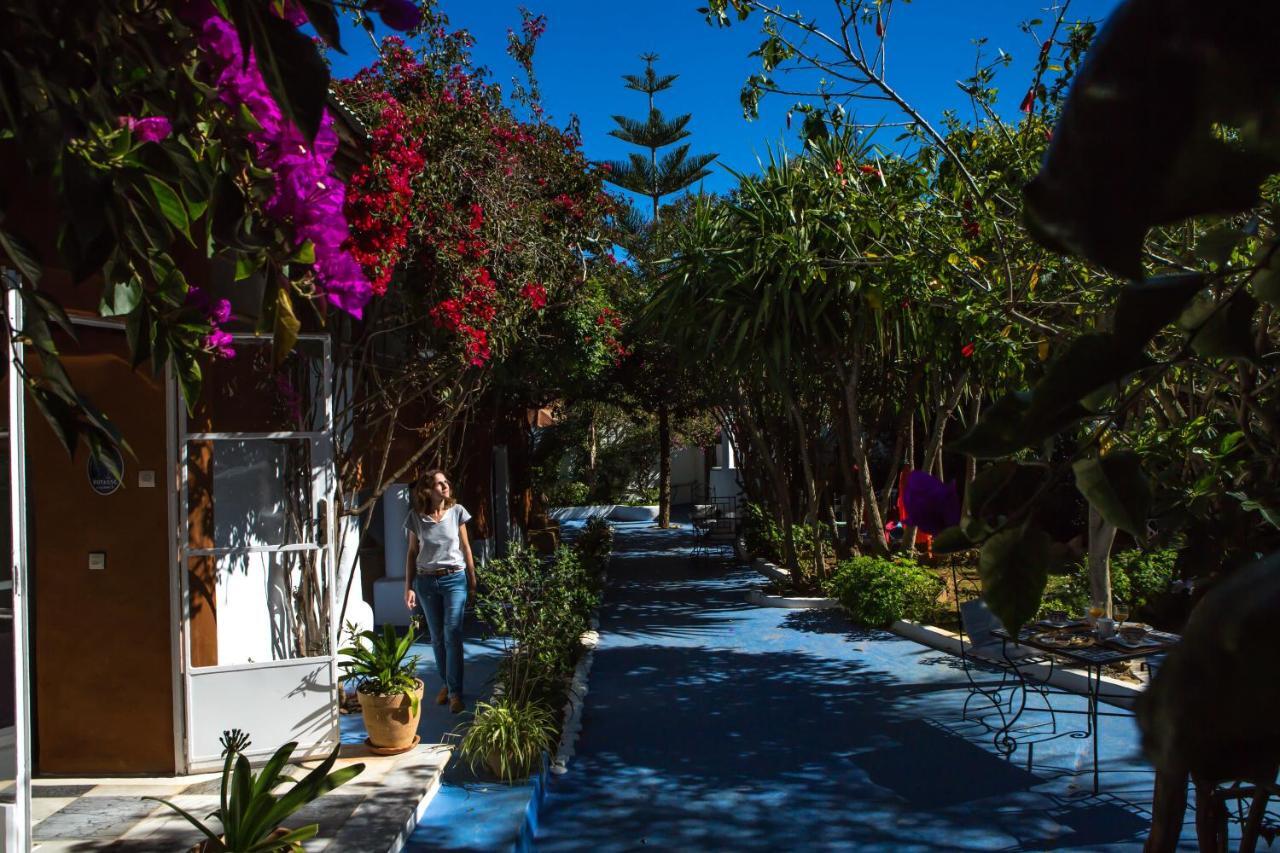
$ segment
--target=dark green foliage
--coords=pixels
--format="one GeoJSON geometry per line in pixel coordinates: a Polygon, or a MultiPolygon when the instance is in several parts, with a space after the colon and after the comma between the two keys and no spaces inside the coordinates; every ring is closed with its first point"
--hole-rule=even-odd
{"type": "Polygon", "coordinates": [[[980,555],[979,569],[984,597],[991,609],[1010,631],[1015,633],[1036,614],[1047,582],[1051,543],[1048,535],[1039,529],[1019,527],[997,533],[985,542],[980,555]]]}
{"type": "Polygon", "coordinates": [[[752,502],[744,505],[744,516],[741,529],[747,549],[752,555],[764,558],[774,562],[780,562],[783,548],[783,537],[782,532],[775,520],[759,503],[752,502]]]}
{"type": "Polygon", "coordinates": [[[626,75],[627,88],[647,94],[649,103],[648,117],[642,121],[619,115],[613,117],[618,127],[609,134],[649,152],[629,154],[627,161],[609,161],[609,183],[651,199],[654,220],[656,220],[660,198],[684,189],[711,173],[706,167],[716,158],[715,154],[689,155],[689,145],[682,145],[659,158],[658,151],[687,137],[690,133],[685,129],[691,118],[689,113],[668,119],[654,105],[653,94],[671,87],[677,75],[657,76],[652,67],[658,56],[647,54],[641,57],[647,63],[643,76],[626,75]]]}
{"type": "Polygon", "coordinates": [[[280,747],[258,774],[253,773],[248,758],[239,751],[248,746],[248,741],[224,732],[226,755],[222,777],[220,807],[210,816],[219,819],[221,835],[181,808],[161,798],[146,797],[160,802],[180,815],[202,832],[214,853],[267,853],[271,851],[303,851],[302,843],[316,835],[320,826],[315,823],[272,837],[294,812],[324,794],[346,783],[363,771],[364,763],[355,764],[330,773],[341,749],[338,745],[320,765],[298,781],[283,771],[298,743],[292,742],[280,747]],[[288,789],[278,793],[273,792],[285,783],[293,783],[288,789]]]}
{"type": "Polygon", "coordinates": [[[475,771],[486,765],[504,782],[513,783],[527,778],[534,770],[543,752],[551,749],[555,742],[556,721],[551,710],[540,702],[521,703],[504,696],[495,699],[492,703],[478,702],[473,716],[461,741],[461,753],[475,771]]]}
{"type": "Polygon", "coordinates": [[[1172,649],[1149,689],[1140,695],[1137,710],[1145,754],[1158,770],[1179,774],[1190,773],[1208,784],[1229,780],[1273,780],[1280,757],[1280,716],[1274,712],[1280,704],[1280,632],[1276,632],[1276,615],[1280,610],[1280,556],[1273,556],[1237,571],[1208,593],[1192,612],[1183,632],[1183,641],[1172,649]]]}
{"type": "Polygon", "coordinates": [[[584,483],[576,480],[567,482],[556,482],[547,488],[546,496],[548,505],[552,507],[568,507],[581,506],[588,503],[590,496],[590,488],[584,483]]]}
{"type": "Polygon", "coordinates": [[[592,517],[586,523],[583,530],[573,542],[573,548],[588,571],[595,575],[601,574],[605,569],[613,547],[614,532],[608,522],[599,517],[592,517]]]}
{"type": "Polygon", "coordinates": [[[1259,183],[1278,166],[1270,134],[1245,131],[1232,141],[1222,137],[1220,124],[1243,128],[1267,125],[1275,107],[1274,83],[1280,67],[1271,37],[1280,23],[1280,10],[1273,4],[1235,0],[1207,15],[1193,0],[1130,0],[1120,6],[1097,37],[1066,104],[1042,172],[1027,189],[1027,220],[1033,234],[1048,246],[1081,255],[1128,278],[1142,277],[1142,243],[1149,227],[1199,215],[1243,211],[1257,202],[1259,183]]]}
{"type": "Polygon", "coordinates": [[[356,682],[360,692],[377,695],[404,693],[410,697],[413,712],[417,712],[417,668],[419,657],[407,655],[415,637],[413,630],[399,638],[393,625],[385,624],[381,634],[374,631],[356,632],[348,628],[349,646],[338,651],[343,658],[340,664],[345,678],[356,682]]]}
{"type": "Polygon", "coordinates": [[[517,702],[553,699],[574,665],[581,635],[587,630],[591,613],[599,599],[597,580],[574,549],[562,545],[548,560],[525,548],[515,548],[509,556],[488,562],[476,598],[477,613],[495,634],[510,641],[498,675],[506,696],[517,702]]]}
{"type": "MultiPolygon", "coordinates": [[[[1135,549],[1114,553],[1110,559],[1112,593],[1114,602],[1130,604],[1132,621],[1146,618],[1141,610],[1168,592],[1170,583],[1175,579],[1175,568],[1178,552],[1173,549],[1146,551],[1135,549]]],[[[1072,565],[1068,573],[1051,577],[1045,590],[1041,611],[1063,610],[1074,616],[1085,615],[1090,604],[1090,585],[1087,565],[1082,561],[1072,565]]]]}
{"type": "Polygon", "coordinates": [[[944,584],[940,579],[914,561],[899,557],[859,556],[839,563],[834,573],[824,584],[825,591],[839,600],[856,622],[872,627],[886,627],[901,619],[924,621],[932,616],[944,584]]]}

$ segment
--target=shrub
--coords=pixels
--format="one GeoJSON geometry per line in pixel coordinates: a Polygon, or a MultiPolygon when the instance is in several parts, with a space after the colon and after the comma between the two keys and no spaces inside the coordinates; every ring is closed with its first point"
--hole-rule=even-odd
{"type": "Polygon", "coordinates": [[[1116,553],[1112,558],[1113,586],[1115,574],[1124,574],[1128,582],[1127,599],[1133,609],[1144,606],[1167,591],[1175,576],[1175,566],[1178,553],[1176,549],[1164,549],[1147,552],[1135,549],[1116,553]]]}
{"type": "MultiPolygon", "coordinates": [[[[1135,549],[1114,553],[1111,558],[1112,597],[1115,602],[1128,602],[1133,610],[1145,605],[1157,596],[1165,592],[1173,578],[1177,552],[1174,548],[1145,552],[1135,549]]],[[[1087,612],[1091,602],[1091,596],[1087,560],[1073,564],[1068,574],[1050,577],[1042,603],[1042,613],[1049,610],[1063,610],[1075,616],[1087,612]]]]}
{"type": "Polygon", "coordinates": [[[475,771],[484,764],[502,781],[511,782],[528,777],[535,767],[543,752],[553,747],[556,727],[554,716],[546,706],[537,702],[518,702],[504,696],[491,703],[478,702],[473,717],[461,741],[461,752],[475,771]]]}
{"type": "Polygon", "coordinates": [[[834,573],[824,584],[825,591],[839,600],[855,621],[873,627],[884,627],[899,619],[924,620],[931,616],[943,587],[940,579],[912,560],[899,557],[888,558],[867,556],[859,556],[839,563],[834,573]]]}
{"type": "Polygon", "coordinates": [[[783,549],[783,540],[781,528],[760,504],[752,502],[745,505],[742,523],[742,534],[748,550],[753,554],[780,563],[783,549]]]}
{"type": "Polygon", "coordinates": [[[581,506],[589,503],[590,489],[586,484],[579,481],[571,481],[567,482],[558,482],[550,486],[547,490],[547,503],[553,507],[564,507],[581,506]]]}
{"type": "Polygon", "coordinates": [[[495,634],[510,640],[499,669],[498,679],[506,695],[518,702],[528,701],[532,697],[554,699],[575,662],[581,634],[587,629],[591,612],[599,600],[594,580],[573,548],[561,546],[545,561],[532,551],[517,547],[506,557],[491,561],[482,577],[484,582],[477,595],[477,613],[495,634]]]}
{"type": "Polygon", "coordinates": [[[573,547],[588,570],[596,574],[603,572],[608,558],[611,553],[613,544],[613,528],[601,517],[591,517],[585,524],[583,530],[574,540],[573,547]]]}

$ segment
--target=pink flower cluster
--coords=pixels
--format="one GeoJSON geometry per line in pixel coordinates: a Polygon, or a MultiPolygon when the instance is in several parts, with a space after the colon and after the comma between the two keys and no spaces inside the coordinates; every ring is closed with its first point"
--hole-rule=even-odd
{"type": "Polygon", "coordinates": [[[168,137],[172,132],[172,125],[168,118],[161,116],[139,118],[131,116],[121,116],[118,120],[119,126],[129,130],[142,142],[158,142],[168,137]]]}
{"type": "Polygon", "coordinates": [[[222,327],[231,320],[232,308],[230,303],[227,299],[211,300],[203,288],[193,285],[188,288],[185,304],[193,307],[202,312],[209,323],[211,330],[204,340],[205,348],[215,356],[223,358],[234,358],[233,336],[222,327]]]}
{"type": "Polygon", "coordinates": [[[331,162],[339,144],[331,116],[326,110],[314,141],[311,145],[295,125],[285,118],[268,89],[252,52],[246,63],[236,31],[206,0],[198,0],[187,7],[185,16],[197,31],[197,39],[222,100],[229,105],[246,107],[262,129],[248,132],[257,165],[273,170],[275,187],[264,211],[279,223],[292,228],[294,242],[298,247],[310,241],[314,248],[317,286],[330,303],[358,318],[374,291],[363,270],[345,245],[350,234],[343,209],[345,186],[332,172],[331,162]]]}

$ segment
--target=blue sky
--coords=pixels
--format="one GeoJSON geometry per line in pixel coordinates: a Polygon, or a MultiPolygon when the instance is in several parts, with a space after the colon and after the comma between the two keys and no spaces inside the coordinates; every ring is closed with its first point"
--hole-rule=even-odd
{"type": "MultiPolygon", "coordinates": [[[[564,125],[573,113],[580,118],[586,154],[593,159],[623,159],[631,148],[607,135],[615,113],[643,117],[645,96],[624,89],[620,75],[641,70],[640,53],[659,53],[658,72],[680,74],[674,88],[658,95],[658,106],[668,115],[691,112],[692,151],[719,153],[718,164],[703,188],[722,192],[736,183],[723,167],[752,172],[769,145],[796,138],[784,126],[784,115],[795,99],[775,95],[763,102],[759,120],[744,121],[737,96],[747,75],[758,70],[758,61],[746,55],[760,44],[759,16],[725,29],[710,27],[696,11],[700,0],[654,0],[641,4],[581,0],[467,1],[445,0],[439,4],[455,27],[465,27],[476,37],[475,56],[507,90],[516,68],[504,52],[508,27],[519,28],[519,5],[547,16],[548,28],[539,45],[535,61],[546,110],[557,125],[564,125]]],[[[976,50],[973,40],[986,35],[985,52],[993,57],[999,47],[1014,56],[1013,64],[1000,72],[1001,112],[1012,118],[1027,87],[1038,45],[1018,28],[1019,21],[1048,17],[1049,0],[919,0],[896,4],[888,32],[890,84],[933,121],[949,108],[968,111],[968,101],[955,83],[972,74],[976,50]]],[[[334,55],[334,74],[345,77],[373,60],[373,49],[365,34],[350,27],[343,37],[349,56],[334,55]]],[[[1103,20],[1119,0],[1072,0],[1070,17],[1103,20]]],[[[827,15],[830,0],[795,0],[785,7],[827,15]]],[[[859,121],[899,120],[870,110],[859,113],[859,121]]],[[[893,148],[895,132],[889,129],[875,136],[878,143],[893,148]]]]}

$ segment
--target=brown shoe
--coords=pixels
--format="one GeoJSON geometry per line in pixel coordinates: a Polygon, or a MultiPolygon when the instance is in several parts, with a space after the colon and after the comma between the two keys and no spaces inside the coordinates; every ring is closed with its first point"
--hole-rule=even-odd
{"type": "Polygon", "coordinates": [[[449,705],[451,713],[456,714],[461,713],[465,708],[463,700],[460,696],[455,695],[450,698],[449,705]]]}
{"type": "Polygon", "coordinates": [[[435,699],[436,704],[441,705],[449,704],[449,694],[448,687],[444,686],[440,690],[435,699]]]}

